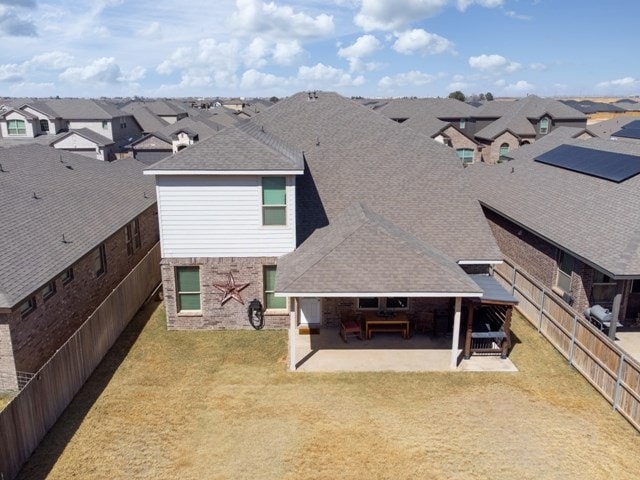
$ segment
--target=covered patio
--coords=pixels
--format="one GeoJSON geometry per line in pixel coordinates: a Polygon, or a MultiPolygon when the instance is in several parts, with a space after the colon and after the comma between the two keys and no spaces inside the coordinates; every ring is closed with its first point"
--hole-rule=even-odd
{"type": "MultiPolygon", "coordinates": [[[[462,319],[467,318],[473,325],[473,314],[486,291],[456,261],[397,227],[362,205],[357,204],[349,208],[330,225],[317,231],[295,251],[279,259],[276,282],[276,295],[288,297],[290,301],[289,366],[290,370],[325,371],[347,370],[352,371],[397,371],[458,370],[467,331],[461,332],[462,319]]],[[[507,331],[492,333],[506,339],[509,335],[507,322],[507,331]]]]}

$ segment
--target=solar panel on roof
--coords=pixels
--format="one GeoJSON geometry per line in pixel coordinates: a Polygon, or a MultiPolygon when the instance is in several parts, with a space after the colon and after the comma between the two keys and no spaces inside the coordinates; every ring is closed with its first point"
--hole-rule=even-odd
{"type": "Polygon", "coordinates": [[[534,158],[535,161],[568,170],[604,179],[618,183],[622,182],[640,173],[640,157],[632,155],[591,149],[570,145],[562,145],[534,158]]]}
{"type": "Polygon", "coordinates": [[[640,120],[635,120],[633,121],[632,121],[623,126],[622,125],[622,129],[640,129],[640,120]]]}
{"type": "Polygon", "coordinates": [[[623,128],[623,129],[611,134],[611,137],[618,137],[627,138],[640,139],[640,128],[625,128],[627,127],[623,128]]]}

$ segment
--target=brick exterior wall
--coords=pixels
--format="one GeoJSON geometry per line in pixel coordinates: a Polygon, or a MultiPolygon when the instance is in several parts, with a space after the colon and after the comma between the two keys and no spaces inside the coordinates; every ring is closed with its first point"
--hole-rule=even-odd
{"type": "MultiPolygon", "coordinates": [[[[561,295],[561,291],[555,287],[558,267],[556,259],[559,255],[559,249],[536,235],[506,219],[488,208],[482,207],[500,249],[505,256],[509,257],[528,273],[540,281],[547,289],[561,295]]],[[[573,298],[572,307],[581,313],[590,306],[590,295],[593,285],[594,268],[575,258],[571,279],[571,294],[573,298]]],[[[630,307],[630,295],[631,281],[625,281],[623,287],[623,292],[620,310],[620,319],[627,319],[634,317],[639,313],[634,309],[630,307]]],[[[608,304],[606,308],[612,308],[608,304]]]]}
{"type": "Polygon", "coordinates": [[[452,148],[455,150],[463,148],[467,149],[471,149],[474,151],[474,155],[473,162],[477,163],[481,161],[481,154],[477,143],[470,139],[458,130],[452,127],[448,127],[443,133],[450,139],[452,148]]]}
{"type": "Polygon", "coordinates": [[[490,164],[497,164],[500,156],[500,146],[506,142],[509,146],[509,151],[513,151],[520,146],[519,138],[509,132],[505,132],[494,139],[492,143],[483,150],[483,162],[490,164]]]}
{"type": "MultiPolygon", "coordinates": [[[[165,258],[162,262],[162,275],[164,299],[167,318],[167,329],[172,330],[208,330],[253,329],[248,319],[248,303],[255,298],[260,300],[264,306],[263,265],[276,265],[277,258],[273,257],[227,257],[215,258],[203,257],[201,258],[165,258]],[[200,291],[201,311],[177,313],[175,269],[179,266],[200,266],[200,291]],[[236,284],[250,284],[240,292],[244,305],[231,298],[221,306],[223,293],[217,289],[212,284],[225,284],[231,271],[236,284]]],[[[265,329],[287,329],[289,325],[289,313],[284,311],[265,312],[265,329]]]]}
{"type": "Polygon", "coordinates": [[[45,300],[42,294],[42,287],[32,294],[36,301],[36,309],[22,318],[17,306],[11,313],[0,315],[0,368],[4,371],[4,365],[14,362],[15,370],[34,373],[42,366],[59,347],[63,344],[157,242],[159,238],[157,218],[157,208],[155,204],[139,215],[141,247],[135,249],[133,255],[128,256],[124,228],[119,229],[104,242],[106,253],[106,272],[96,279],[91,251],[73,265],[73,279],[63,285],[62,272],[52,280],[55,284],[55,293],[45,300]],[[13,354],[11,358],[4,355],[7,343],[5,324],[9,326],[13,354]]]}

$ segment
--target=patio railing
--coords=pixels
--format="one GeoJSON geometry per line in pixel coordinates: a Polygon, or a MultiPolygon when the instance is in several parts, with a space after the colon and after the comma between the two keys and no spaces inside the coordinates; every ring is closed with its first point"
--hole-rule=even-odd
{"type": "Polygon", "coordinates": [[[505,259],[503,264],[496,265],[493,271],[494,277],[520,301],[516,309],[568,360],[569,364],[576,368],[612,406],[614,410],[618,412],[640,431],[640,363],[617,345],[579,313],[566,304],[555,293],[548,291],[544,285],[509,259],[505,259]]]}

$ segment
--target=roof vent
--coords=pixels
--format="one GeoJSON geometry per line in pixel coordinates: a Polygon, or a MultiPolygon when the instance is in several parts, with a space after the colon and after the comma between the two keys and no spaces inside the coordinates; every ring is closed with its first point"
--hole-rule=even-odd
{"type": "Polygon", "coordinates": [[[0,173],[8,173],[8,171],[4,170],[2,164],[0,164],[0,173]]]}
{"type": "Polygon", "coordinates": [[[35,199],[41,199],[41,197],[40,197],[35,193],[37,192],[33,192],[32,198],[35,199]]]}

